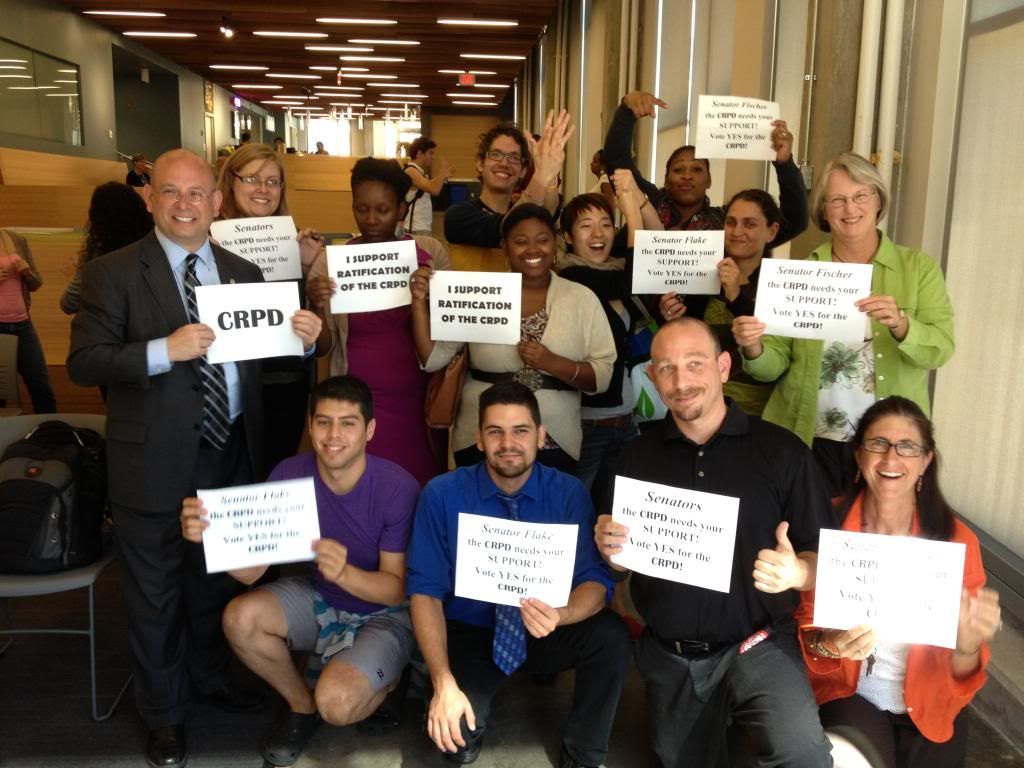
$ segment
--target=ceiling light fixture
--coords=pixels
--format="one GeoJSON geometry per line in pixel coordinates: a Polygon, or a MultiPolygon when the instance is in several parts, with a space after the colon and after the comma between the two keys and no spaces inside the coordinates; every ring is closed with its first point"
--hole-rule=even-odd
{"type": "Polygon", "coordinates": [[[241,90],[280,90],[284,87],[280,85],[262,84],[233,84],[230,88],[241,90]]]}
{"type": "Polygon", "coordinates": [[[492,102],[469,101],[453,100],[451,103],[455,105],[460,105],[480,107],[493,107],[498,106],[492,102]]]}
{"type": "Polygon", "coordinates": [[[78,97],[78,93],[58,93],[54,94],[44,94],[45,96],[50,97],[78,97]]]}
{"type": "Polygon", "coordinates": [[[310,70],[319,71],[336,72],[338,69],[338,67],[332,66],[310,66],[309,68],[310,70]]]}
{"type": "Polygon", "coordinates": [[[304,45],[305,50],[313,52],[369,53],[375,50],[371,47],[336,46],[322,45],[304,45]]]}
{"type": "Polygon", "coordinates": [[[264,37],[295,38],[306,38],[315,39],[328,37],[328,33],[312,32],[274,31],[272,30],[262,30],[251,33],[255,36],[264,37]]]}
{"type": "Polygon", "coordinates": [[[425,94],[409,93],[381,93],[380,96],[413,99],[425,99],[429,96],[425,94]]]}
{"type": "Polygon", "coordinates": [[[486,99],[490,99],[494,98],[494,94],[457,93],[446,93],[446,96],[454,98],[486,99]]]}
{"type": "Polygon", "coordinates": [[[28,75],[20,74],[0,74],[0,78],[5,79],[32,79],[32,76],[28,75]]]}
{"type": "Polygon", "coordinates": [[[469,74],[482,75],[497,75],[497,72],[493,71],[469,70],[469,74]]]}
{"type": "Polygon", "coordinates": [[[366,89],[361,86],[346,86],[324,85],[317,85],[313,88],[317,90],[338,91],[363,91],[366,89]]]}
{"type": "Polygon", "coordinates": [[[438,18],[436,23],[444,25],[465,26],[498,27],[517,27],[519,22],[512,20],[473,19],[438,18]]]}
{"type": "Polygon", "coordinates": [[[472,86],[476,88],[489,89],[506,89],[511,86],[504,84],[481,84],[477,83],[472,86]]]}
{"type": "Polygon", "coordinates": [[[368,25],[386,26],[384,25],[395,25],[399,22],[395,20],[384,19],[362,18],[326,17],[320,17],[316,18],[317,23],[330,24],[368,25]]]}
{"type": "Polygon", "coordinates": [[[235,31],[229,24],[226,16],[222,18],[222,23],[219,28],[220,32],[225,38],[230,39],[235,36],[235,31]]]}
{"type": "Polygon", "coordinates": [[[149,31],[127,31],[122,33],[124,36],[148,38],[195,38],[198,36],[194,33],[188,32],[171,32],[149,31]]]}
{"type": "Polygon", "coordinates": [[[250,71],[267,71],[269,68],[265,66],[249,65],[210,65],[209,68],[215,70],[227,70],[250,71]]]}
{"type": "Polygon", "coordinates": [[[347,55],[339,56],[339,60],[351,62],[367,62],[390,63],[402,63],[407,60],[402,57],[398,57],[347,55]]]}
{"type": "Polygon", "coordinates": [[[77,76],[77,69],[58,69],[57,72],[61,73],[72,74],[76,74],[77,76]]]}
{"type": "Polygon", "coordinates": [[[394,75],[369,74],[344,72],[340,75],[345,78],[349,78],[373,80],[396,80],[398,76],[394,75]]]}
{"type": "Polygon", "coordinates": [[[373,82],[368,83],[369,87],[390,88],[411,88],[415,89],[420,87],[420,85],[412,83],[401,83],[383,82],[379,83],[373,82]]]}
{"type": "Polygon", "coordinates": [[[465,59],[497,60],[518,61],[525,60],[526,56],[518,55],[492,54],[464,53],[459,56],[465,59]]]}
{"type": "Polygon", "coordinates": [[[361,38],[359,39],[349,39],[348,42],[355,44],[382,45],[415,46],[419,46],[421,42],[409,40],[385,39],[369,39],[361,38]]]}
{"type": "Polygon", "coordinates": [[[152,18],[165,17],[166,13],[160,12],[134,11],[91,10],[82,12],[86,15],[109,16],[141,17],[152,18]]]}
{"type": "Polygon", "coordinates": [[[269,78],[286,79],[313,80],[318,80],[322,79],[322,75],[306,74],[272,73],[267,73],[265,76],[269,78]]]}

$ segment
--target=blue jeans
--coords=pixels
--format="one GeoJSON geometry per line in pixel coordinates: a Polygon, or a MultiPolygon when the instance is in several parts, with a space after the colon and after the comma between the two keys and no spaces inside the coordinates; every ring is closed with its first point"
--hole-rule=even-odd
{"type": "Polygon", "coordinates": [[[17,356],[17,370],[30,394],[34,413],[56,413],[57,403],[48,376],[48,371],[41,344],[31,320],[0,323],[0,334],[14,335],[18,337],[17,356]]]}
{"type": "Polygon", "coordinates": [[[637,437],[640,433],[635,421],[631,420],[628,425],[619,427],[591,424],[584,422],[582,426],[583,436],[580,454],[575,474],[589,491],[598,475],[608,460],[617,453],[622,446],[637,437]]]}

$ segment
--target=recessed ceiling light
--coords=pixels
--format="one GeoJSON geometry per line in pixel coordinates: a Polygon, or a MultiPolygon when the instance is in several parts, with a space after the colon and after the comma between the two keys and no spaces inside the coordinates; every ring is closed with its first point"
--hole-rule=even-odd
{"type": "Polygon", "coordinates": [[[333,66],[310,66],[309,68],[310,70],[319,71],[335,72],[340,68],[333,66]]]}
{"type": "MultiPolygon", "coordinates": [[[[0,63],[8,63],[23,64],[27,64],[28,62],[27,60],[19,59],[0,59],[0,63]]],[[[64,70],[57,70],[60,71],[66,71],[64,70]]]]}
{"type": "Polygon", "coordinates": [[[84,11],[82,12],[87,15],[110,16],[145,17],[165,17],[166,13],[160,12],[136,11],[120,11],[98,10],[84,11]]]}
{"type": "Polygon", "coordinates": [[[319,17],[315,20],[319,23],[328,24],[372,25],[395,25],[399,22],[395,20],[384,19],[362,18],[328,17],[319,17]]]}
{"type": "Polygon", "coordinates": [[[437,73],[446,74],[464,74],[466,70],[446,69],[439,69],[437,73]]]}
{"type": "Polygon", "coordinates": [[[57,72],[61,73],[72,74],[77,74],[77,69],[58,69],[57,72]]]}
{"type": "Polygon", "coordinates": [[[296,101],[276,100],[274,101],[267,100],[260,102],[266,105],[275,105],[279,106],[286,105],[292,105],[301,106],[304,104],[300,101],[296,101]]]}
{"type": "Polygon", "coordinates": [[[425,94],[405,93],[381,93],[380,96],[387,97],[394,97],[412,99],[425,99],[429,97],[425,94]]]}
{"type": "Polygon", "coordinates": [[[52,81],[55,83],[70,84],[77,84],[77,80],[56,79],[52,81]]]}
{"type": "Polygon", "coordinates": [[[397,75],[377,75],[373,74],[351,73],[344,72],[340,74],[344,78],[350,78],[374,80],[397,80],[397,75]]]}
{"type": "Polygon", "coordinates": [[[49,94],[44,94],[45,96],[50,97],[78,97],[78,93],[53,93],[49,94]]]}
{"type": "Polygon", "coordinates": [[[516,55],[490,54],[466,53],[460,55],[461,58],[470,59],[495,60],[505,60],[514,61],[525,60],[526,56],[516,55]]]}
{"type": "Polygon", "coordinates": [[[469,19],[443,18],[438,18],[436,23],[445,25],[468,26],[495,27],[517,27],[519,22],[512,20],[469,19]]]}
{"type": "Polygon", "coordinates": [[[322,45],[304,45],[305,50],[315,52],[333,52],[364,53],[373,52],[374,48],[370,47],[336,46],[322,45]]]}
{"type": "Polygon", "coordinates": [[[48,85],[46,86],[9,86],[7,90],[38,90],[55,89],[59,89],[59,86],[48,85]]]}
{"type": "Polygon", "coordinates": [[[371,87],[388,88],[411,88],[415,89],[421,87],[417,84],[409,83],[391,83],[393,82],[380,83],[372,82],[367,84],[371,87]]]}
{"type": "Polygon", "coordinates": [[[194,38],[198,36],[195,33],[187,32],[169,32],[147,31],[127,31],[122,33],[124,36],[150,38],[194,38]]]}
{"type": "Polygon", "coordinates": [[[260,84],[233,84],[230,88],[241,90],[280,90],[284,87],[280,85],[260,84]]]}
{"type": "Polygon", "coordinates": [[[406,61],[406,59],[401,57],[368,56],[352,55],[339,56],[339,60],[353,62],[367,62],[390,63],[401,63],[406,61]]]}
{"type": "Polygon", "coordinates": [[[493,107],[498,105],[492,102],[468,101],[454,100],[450,103],[457,105],[460,105],[482,107],[493,107]]]}
{"type": "Polygon", "coordinates": [[[305,74],[274,73],[267,73],[265,76],[269,78],[288,79],[317,80],[323,79],[321,75],[305,74]]]}
{"type": "Polygon", "coordinates": [[[251,33],[255,36],[266,37],[295,38],[328,38],[328,33],[312,32],[274,31],[272,30],[262,30],[251,33]]]}
{"type": "Polygon", "coordinates": [[[298,95],[276,94],[270,98],[275,99],[302,100],[304,101],[312,99],[314,100],[318,100],[320,96],[298,95]]]}
{"type": "Polygon", "coordinates": [[[446,93],[447,96],[455,98],[485,99],[490,99],[494,98],[494,94],[485,94],[463,93],[446,93]]]}
{"type": "Polygon", "coordinates": [[[497,72],[493,71],[469,70],[469,74],[482,75],[497,75],[497,72]]]}
{"type": "Polygon", "coordinates": [[[366,105],[362,103],[342,102],[328,102],[332,106],[338,106],[359,107],[363,107],[366,105]]]}
{"type": "Polygon", "coordinates": [[[390,100],[382,99],[377,102],[379,104],[406,105],[411,102],[404,101],[390,100]]]}
{"type": "Polygon", "coordinates": [[[475,88],[490,89],[506,89],[510,87],[509,85],[501,84],[480,84],[478,83],[471,86],[475,88]]]}
{"type": "Polygon", "coordinates": [[[0,65],[0,70],[24,70],[28,67],[21,65],[8,65],[0,65]]]}
{"type": "Polygon", "coordinates": [[[210,65],[209,69],[220,70],[258,71],[265,71],[269,69],[268,67],[255,65],[210,65]]]}
{"type": "Polygon", "coordinates": [[[362,39],[349,39],[348,42],[355,44],[382,45],[415,46],[420,45],[421,42],[409,40],[383,39],[362,39]]]}
{"type": "Polygon", "coordinates": [[[313,88],[317,90],[334,91],[363,91],[366,89],[361,86],[346,86],[324,85],[317,85],[313,88]]]}
{"type": "Polygon", "coordinates": [[[0,78],[7,79],[32,79],[32,76],[28,75],[20,74],[0,74],[0,78]]]}

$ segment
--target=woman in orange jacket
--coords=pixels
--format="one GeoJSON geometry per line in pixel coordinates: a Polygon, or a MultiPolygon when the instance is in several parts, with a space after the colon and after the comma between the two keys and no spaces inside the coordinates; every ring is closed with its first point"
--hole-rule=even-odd
{"type": "Polygon", "coordinates": [[[838,505],[843,530],[957,542],[967,545],[955,648],[887,643],[865,624],[845,631],[813,627],[814,591],[804,593],[797,614],[805,663],[818,702],[823,727],[848,734],[872,764],[896,768],[963,766],[966,742],[966,706],[986,680],[985,667],[989,658],[988,644],[1000,626],[999,594],[984,587],[985,577],[977,538],[955,515],[938,486],[938,466],[932,425],[916,403],[898,396],[877,401],[862,416],[855,435],[857,474],[853,489],[838,505]]]}

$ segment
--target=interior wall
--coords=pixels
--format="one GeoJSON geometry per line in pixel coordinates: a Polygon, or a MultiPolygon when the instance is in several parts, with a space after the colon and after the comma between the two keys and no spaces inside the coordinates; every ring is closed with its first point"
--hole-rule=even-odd
{"type": "Polygon", "coordinates": [[[114,85],[117,140],[120,151],[126,154],[144,153],[151,159],[168,150],[182,146],[178,101],[179,97],[177,76],[166,73],[150,73],[150,83],[142,82],[140,75],[115,74],[114,85]],[[161,119],[154,119],[158,114],[161,119]]]}
{"type": "Polygon", "coordinates": [[[500,117],[492,112],[472,114],[430,111],[430,136],[438,145],[437,154],[445,156],[455,169],[454,178],[476,180],[477,174],[475,165],[476,151],[480,136],[500,121],[500,117]]]}

